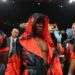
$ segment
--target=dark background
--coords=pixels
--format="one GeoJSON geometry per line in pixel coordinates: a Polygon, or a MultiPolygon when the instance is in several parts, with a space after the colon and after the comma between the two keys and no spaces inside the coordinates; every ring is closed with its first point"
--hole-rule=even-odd
{"type": "Polygon", "coordinates": [[[20,23],[25,22],[26,22],[28,18],[32,13],[36,12],[40,12],[45,14],[49,16],[51,22],[53,22],[57,23],[60,29],[66,29],[67,27],[71,27],[72,22],[74,22],[75,20],[75,3],[69,4],[69,0],[7,0],[7,2],[4,2],[0,1],[0,30],[2,30],[7,33],[9,33],[10,30],[14,27],[18,27],[20,23]]]}

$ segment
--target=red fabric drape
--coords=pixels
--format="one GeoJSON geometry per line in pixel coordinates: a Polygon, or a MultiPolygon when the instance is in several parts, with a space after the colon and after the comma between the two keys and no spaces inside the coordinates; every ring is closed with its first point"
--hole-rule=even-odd
{"type": "Polygon", "coordinates": [[[8,58],[8,61],[7,66],[5,71],[5,75],[20,75],[20,58],[15,54],[13,54],[12,57],[8,58]]]}
{"type": "Polygon", "coordinates": [[[61,64],[59,58],[57,57],[55,57],[53,62],[52,71],[52,75],[63,75],[62,70],[61,64]]]}
{"type": "Polygon", "coordinates": [[[24,29],[25,29],[22,35],[21,34],[21,39],[26,39],[29,34],[31,33],[32,29],[32,16],[30,16],[28,20],[27,25],[24,29]]]}

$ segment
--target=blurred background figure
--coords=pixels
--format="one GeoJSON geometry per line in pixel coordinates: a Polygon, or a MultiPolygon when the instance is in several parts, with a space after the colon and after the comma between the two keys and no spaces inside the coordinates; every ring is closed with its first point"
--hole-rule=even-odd
{"type": "Polygon", "coordinates": [[[67,45],[68,43],[67,49],[69,52],[70,58],[69,59],[70,65],[68,75],[75,75],[75,21],[72,25],[72,30],[73,34],[71,39],[72,40],[68,41],[67,45]]]}
{"type": "Polygon", "coordinates": [[[18,38],[19,32],[20,31],[16,28],[13,28],[11,32],[11,36],[7,39],[7,43],[10,48],[10,52],[17,50],[16,49],[16,43],[18,38]]]}
{"type": "Polygon", "coordinates": [[[67,39],[71,39],[73,35],[72,30],[71,28],[68,28],[66,29],[67,39]]]}
{"type": "Polygon", "coordinates": [[[57,26],[57,24],[53,23],[55,24],[49,24],[49,25],[48,29],[50,34],[51,34],[54,41],[54,42],[61,43],[62,35],[57,26]]]}
{"type": "Polygon", "coordinates": [[[7,46],[6,37],[5,33],[1,31],[0,32],[0,75],[4,75],[5,73],[5,71],[8,60],[9,47],[7,46]]]}
{"type": "Polygon", "coordinates": [[[9,48],[9,55],[8,53],[9,58],[5,72],[5,75],[11,75],[9,74],[14,75],[20,75],[20,64],[19,51],[20,49],[17,43],[18,43],[18,39],[19,31],[17,28],[13,28],[11,32],[11,36],[7,38],[7,44],[9,48]]]}

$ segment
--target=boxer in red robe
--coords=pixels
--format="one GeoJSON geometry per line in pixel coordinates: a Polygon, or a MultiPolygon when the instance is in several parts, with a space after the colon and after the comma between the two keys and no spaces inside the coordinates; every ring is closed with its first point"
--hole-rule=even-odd
{"type": "MultiPolygon", "coordinates": [[[[27,27],[28,36],[24,39],[24,37],[22,40],[22,38],[19,40],[20,44],[23,48],[22,52],[23,66],[23,75],[52,75],[50,74],[55,75],[63,75],[62,72],[61,67],[61,63],[60,65],[59,59],[58,57],[54,58],[53,63],[50,62],[53,60],[51,60],[53,56],[54,48],[52,40],[50,37],[49,33],[48,32],[48,17],[42,14],[38,13],[33,15],[32,16],[28,22],[29,22],[29,25],[27,27]],[[51,69],[51,67],[52,63],[53,65],[51,69]]],[[[26,33],[22,35],[24,35],[27,33],[25,32],[26,33]]]]}

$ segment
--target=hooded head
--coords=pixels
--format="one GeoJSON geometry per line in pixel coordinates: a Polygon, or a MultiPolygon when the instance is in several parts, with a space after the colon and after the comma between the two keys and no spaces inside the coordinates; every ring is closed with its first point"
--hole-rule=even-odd
{"type": "Polygon", "coordinates": [[[33,15],[29,17],[27,24],[28,24],[26,28],[26,29],[22,35],[22,38],[20,39],[24,38],[22,39],[27,38],[29,38],[34,36],[38,36],[43,38],[46,42],[50,44],[50,46],[53,46],[53,42],[50,35],[48,31],[48,27],[49,21],[48,16],[44,15],[40,13],[34,13],[33,15]]]}
{"type": "Polygon", "coordinates": [[[42,14],[38,13],[36,14],[36,13],[32,15],[34,16],[31,16],[35,19],[33,19],[32,28],[32,32],[33,36],[38,37],[42,37],[43,29],[44,29],[45,19],[44,20],[45,16],[42,14]]]}

